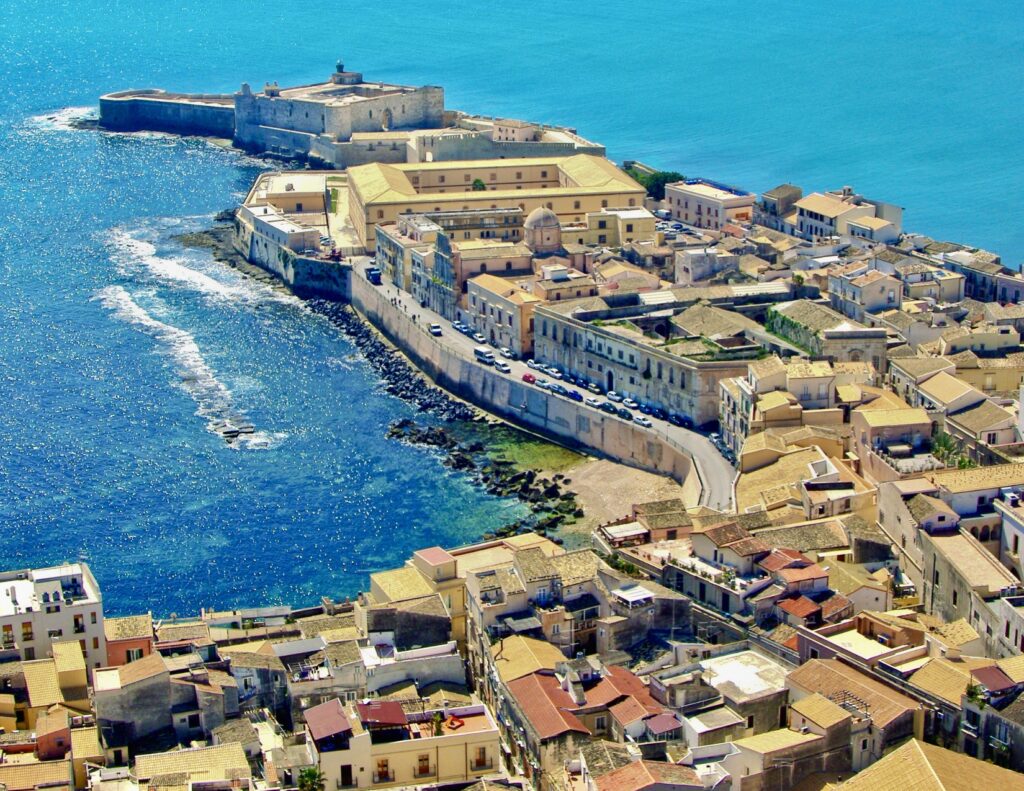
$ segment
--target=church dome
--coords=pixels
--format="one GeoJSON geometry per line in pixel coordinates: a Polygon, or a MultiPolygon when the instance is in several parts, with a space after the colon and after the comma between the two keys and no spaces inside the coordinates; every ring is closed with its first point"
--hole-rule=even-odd
{"type": "Polygon", "coordinates": [[[547,228],[560,228],[560,222],[558,217],[552,210],[542,207],[538,207],[529,214],[524,223],[524,228],[528,230],[547,228]]]}

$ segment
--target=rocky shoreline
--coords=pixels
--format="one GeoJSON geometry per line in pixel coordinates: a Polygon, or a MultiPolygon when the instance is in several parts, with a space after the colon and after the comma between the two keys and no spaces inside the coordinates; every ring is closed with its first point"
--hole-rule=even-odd
{"type": "MultiPolygon", "coordinates": [[[[441,425],[427,426],[407,418],[393,422],[388,431],[388,437],[407,443],[437,449],[445,454],[444,466],[470,476],[473,483],[496,497],[514,497],[529,508],[530,515],[483,536],[487,539],[532,531],[544,535],[585,514],[574,493],[564,487],[572,481],[559,473],[547,477],[542,470],[517,468],[514,462],[501,458],[494,458],[482,441],[461,442],[451,428],[441,425]]],[[[429,382],[397,349],[384,342],[376,331],[348,305],[321,298],[306,298],[303,303],[313,312],[325,318],[351,340],[382,382],[383,391],[413,405],[421,413],[448,424],[489,423],[485,415],[429,382]]],[[[177,236],[177,241],[188,247],[209,249],[214,258],[260,281],[288,291],[288,287],[270,273],[250,263],[233,248],[231,241],[233,212],[229,210],[217,214],[213,228],[177,236]]]]}
{"type": "Polygon", "coordinates": [[[492,458],[484,442],[461,443],[448,428],[441,426],[423,426],[408,418],[392,422],[387,436],[417,445],[437,448],[446,454],[445,466],[470,475],[474,483],[492,495],[499,497],[515,497],[530,509],[530,516],[500,528],[494,534],[485,534],[485,538],[501,537],[524,532],[535,532],[546,535],[567,522],[584,516],[584,511],[577,501],[576,493],[566,488],[572,481],[559,472],[548,478],[538,469],[518,469],[514,462],[503,458],[492,458]]]}

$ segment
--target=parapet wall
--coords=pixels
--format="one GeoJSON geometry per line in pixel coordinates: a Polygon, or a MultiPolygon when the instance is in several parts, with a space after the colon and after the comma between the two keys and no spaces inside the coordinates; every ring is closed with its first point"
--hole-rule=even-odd
{"type": "Polygon", "coordinates": [[[602,413],[477,364],[454,353],[390,303],[386,295],[388,288],[371,285],[360,272],[353,270],[351,274],[351,303],[423,371],[441,386],[460,397],[518,425],[555,438],[567,445],[585,448],[631,466],[666,475],[683,484],[693,471],[692,459],[684,449],[668,442],[637,425],[602,413]]]}
{"type": "Polygon", "coordinates": [[[211,136],[231,139],[234,134],[234,105],[232,95],[210,94],[170,94],[156,89],[113,93],[100,97],[100,124],[105,128],[117,131],[155,131],[189,135],[211,136]]]}

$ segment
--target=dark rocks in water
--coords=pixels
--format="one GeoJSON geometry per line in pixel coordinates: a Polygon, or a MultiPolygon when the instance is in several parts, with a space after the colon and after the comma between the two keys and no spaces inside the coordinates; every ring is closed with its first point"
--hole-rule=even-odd
{"type": "Polygon", "coordinates": [[[322,299],[309,299],[306,303],[313,311],[323,316],[352,340],[382,381],[386,392],[412,404],[421,412],[426,413],[445,421],[470,421],[478,415],[471,407],[448,396],[444,391],[429,383],[396,351],[382,342],[376,334],[346,305],[322,299]]]}

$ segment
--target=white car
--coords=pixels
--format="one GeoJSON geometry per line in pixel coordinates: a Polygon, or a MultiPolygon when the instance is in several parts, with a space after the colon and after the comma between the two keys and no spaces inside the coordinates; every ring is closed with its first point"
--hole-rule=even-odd
{"type": "Polygon", "coordinates": [[[623,397],[614,391],[610,391],[606,393],[607,400],[614,402],[619,403],[623,401],[623,397]]]}
{"type": "Polygon", "coordinates": [[[589,406],[596,408],[598,408],[601,403],[600,399],[592,397],[587,397],[584,402],[589,406]]]}
{"type": "Polygon", "coordinates": [[[501,347],[499,350],[500,355],[508,359],[515,359],[514,353],[507,347],[501,347]]]}
{"type": "Polygon", "coordinates": [[[532,358],[527,360],[526,364],[528,368],[535,370],[542,370],[541,366],[532,358]]]}
{"type": "Polygon", "coordinates": [[[494,363],[494,367],[499,371],[503,373],[511,373],[511,366],[507,363],[501,360],[496,360],[494,363]]]}
{"type": "Polygon", "coordinates": [[[634,418],[634,422],[644,427],[650,428],[654,425],[651,420],[644,416],[639,415],[634,418]]]}
{"type": "Polygon", "coordinates": [[[429,324],[429,331],[432,335],[437,336],[442,336],[442,328],[440,324],[436,323],[429,324]]]}

